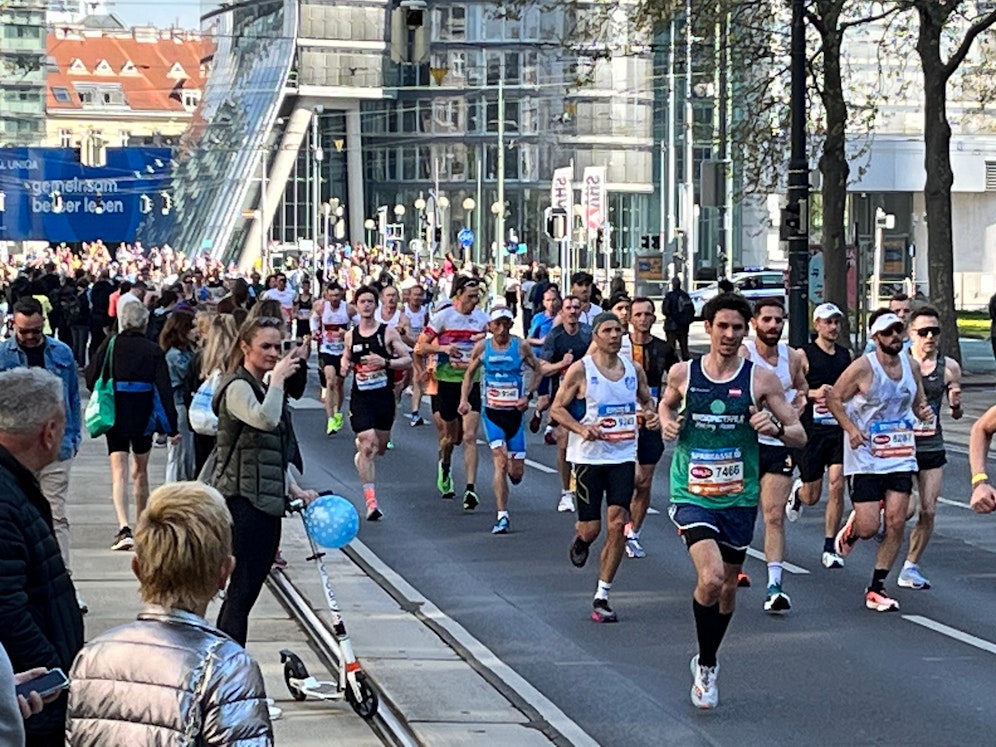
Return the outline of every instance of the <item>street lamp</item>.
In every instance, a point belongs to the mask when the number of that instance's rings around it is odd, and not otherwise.
[[[393,211],[396,217],[396,220],[401,221],[406,211],[405,205],[400,204],[396,204],[393,209]]]
[[[363,226],[366,231],[366,235],[367,245],[368,249],[372,244],[372,233],[377,223],[371,218],[367,218],[364,222]]]

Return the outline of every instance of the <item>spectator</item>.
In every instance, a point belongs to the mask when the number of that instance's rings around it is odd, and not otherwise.
[[[48,670],[42,667],[15,674],[8,655],[2,645],[0,645],[0,745],[23,745],[25,741],[24,721],[43,710],[44,702],[38,693],[33,691],[26,697],[16,693],[16,686],[34,679],[45,674]]]
[[[530,329],[534,308],[530,296],[534,283],[532,270],[526,269],[523,274],[519,290],[519,294],[521,302],[523,321],[522,329],[526,332]]]
[[[215,372],[225,372],[228,359],[236,343],[239,328],[232,315],[226,314],[198,314],[198,323],[203,318],[208,318],[209,322],[199,339],[200,345],[191,362],[188,374],[188,390],[191,396]],[[198,476],[216,442],[216,436],[194,433],[194,474]]]
[[[188,312],[176,312],[169,316],[159,338],[159,346],[164,352],[172,390],[173,401],[176,409],[179,439],[167,444],[166,482],[176,482],[195,479],[193,432],[190,428],[187,409],[191,394],[187,389],[189,369],[198,334],[194,315]]]
[[[89,359],[93,358],[97,349],[103,343],[110,325],[109,308],[110,295],[114,292],[114,287],[109,278],[109,273],[106,269],[101,271],[98,279],[89,290],[90,320],[90,334]]]
[[[70,327],[73,354],[79,369],[85,368],[87,357],[87,346],[92,320],[89,296],[89,280],[84,275],[73,284],[73,290],[76,306],[65,311]]]
[[[59,457],[66,421],[63,386],[58,377],[35,366],[0,373],[0,644],[8,652],[15,673],[39,667],[68,669],[83,643],[83,622],[73,586],[63,561],[53,530],[51,509],[34,476]],[[63,745],[66,699],[64,693],[40,713],[25,721],[28,747],[52,747]]]
[[[112,496],[119,529],[111,546],[112,550],[130,550],[134,545],[128,514],[128,454],[132,452],[131,473],[137,517],[144,510],[149,491],[148,464],[154,432],[167,433],[174,441],[178,439],[177,418],[169,375],[164,355],[158,345],[145,337],[149,313],[141,303],[127,303],[121,310],[119,321],[122,331],[114,337],[115,345],[109,367],[115,382],[115,421],[106,438],[112,473]],[[103,367],[109,341],[105,341],[91,360],[86,372],[87,387],[92,391]]]
[[[288,468],[293,463],[301,466],[284,385],[301,361],[293,355],[280,359],[282,337],[280,320],[264,316],[249,319],[242,328],[229,365],[229,376],[215,394],[215,409],[218,413],[217,462],[212,482],[225,497],[233,522],[233,543],[236,566],[218,618],[218,627],[244,646],[247,638],[249,615],[277,552],[286,495],[311,501],[317,494],[312,491],[304,491],[297,486]],[[262,381],[269,373],[269,382]]]
[[[150,496],[148,508],[138,522],[132,569],[139,582],[144,608],[137,620],[104,632],[85,646],[73,665],[66,733],[69,745],[182,744],[213,745],[273,745],[273,736],[261,671],[255,660],[240,646],[204,619],[209,602],[226,584],[233,571],[231,516],[217,490],[197,482],[182,482],[162,486]]]
[[[663,305],[663,311],[665,315],[665,329],[666,341],[672,345],[676,350],[680,347],[682,360],[689,360],[688,339],[689,329],[695,314],[694,305],[688,293],[682,289],[680,278],[674,277],[671,281],[672,289],[666,294]]]
[[[35,298],[25,297],[15,304],[13,310],[14,336],[0,343],[0,371],[32,367],[42,368],[58,377],[62,384],[66,425],[57,458],[44,466],[36,475],[41,490],[49,503],[55,534],[65,568],[70,569],[71,531],[66,509],[71,467],[82,440],[81,406],[78,375],[72,352],[64,343],[43,334],[42,308]],[[79,599],[81,609],[86,612],[86,605]]]
[[[143,305],[147,287],[144,282],[140,280],[131,285],[127,292],[122,292],[116,303],[115,310],[115,315],[118,320],[118,332],[123,331],[122,323],[121,321],[124,308],[132,304],[136,304]],[[125,284],[121,284],[123,289]]]

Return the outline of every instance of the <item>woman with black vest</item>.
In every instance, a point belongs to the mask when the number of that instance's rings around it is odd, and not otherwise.
[[[286,495],[309,502],[318,494],[299,488],[289,471],[289,465],[300,461],[284,384],[302,362],[294,355],[281,358],[283,321],[279,318],[259,317],[247,320],[240,332],[229,366],[229,374],[214,395],[214,409],[218,413],[217,462],[212,483],[225,498],[233,520],[233,552],[236,564],[218,619],[218,627],[244,646],[247,639],[248,616],[259,594],[278,547]]]

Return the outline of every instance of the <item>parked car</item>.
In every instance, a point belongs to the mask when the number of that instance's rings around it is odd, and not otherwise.
[[[732,275],[731,280],[741,294],[751,302],[760,298],[781,297],[787,306],[788,300],[786,288],[785,273],[780,270],[763,269],[738,272]],[[707,301],[719,294],[717,281],[689,293],[695,310],[696,319],[701,319],[703,307]]]

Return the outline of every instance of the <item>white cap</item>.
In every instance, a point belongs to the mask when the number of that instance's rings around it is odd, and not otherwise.
[[[904,327],[905,325],[898,315],[890,312],[877,317],[870,327],[868,332],[872,335],[878,334],[897,324]]]
[[[813,315],[813,320],[815,321],[819,319],[828,320],[835,316],[843,316],[843,312],[834,304],[829,302],[818,305],[814,310]]]
[[[515,319],[512,313],[506,306],[495,306],[490,313],[490,321],[496,321],[503,318],[511,320]]]

